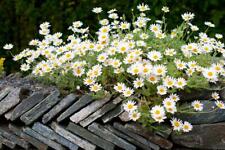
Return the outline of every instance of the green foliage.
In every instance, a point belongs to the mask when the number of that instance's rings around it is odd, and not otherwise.
[[[189,87],[195,89],[207,88],[209,87],[209,83],[208,83],[207,79],[202,76],[197,75],[197,73],[195,73],[190,77],[188,78],[187,85]]]

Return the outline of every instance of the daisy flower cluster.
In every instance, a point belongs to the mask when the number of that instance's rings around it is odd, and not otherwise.
[[[123,104],[123,107],[125,111],[129,113],[129,119],[133,120],[134,121],[138,120],[139,119],[141,115],[139,111],[138,113],[137,107],[138,108],[135,101],[133,101],[129,100],[128,102]]]
[[[129,101],[124,105],[124,109],[129,112],[129,117],[134,121],[139,120],[142,116],[142,105],[146,105],[149,109],[147,113],[151,116],[145,120],[149,119],[159,123],[171,118],[179,109],[177,104],[180,99],[177,92],[189,89],[206,88],[213,84],[222,81],[225,75],[224,64],[225,50],[222,42],[223,36],[219,33],[212,37],[207,34],[208,28],[214,27],[214,24],[210,22],[205,22],[206,27],[206,31],[201,32],[197,25],[192,24],[195,15],[190,12],[185,13],[181,15],[182,24],[173,29],[169,30],[166,27],[165,17],[169,14],[170,10],[167,6],[162,7],[163,18],[158,20],[153,20],[149,14],[150,8],[147,4],[141,4],[137,6],[136,14],[133,14],[133,19],[130,23],[124,15],[120,16],[116,9],[106,11],[100,7],[96,7],[91,11],[99,17],[99,28],[95,35],[89,34],[89,27],[84,25],[82,21],[75,21],[68,29],[73,33],[65,38],[61,32],[51,33],[51,26],[49,22],[41,23],[39,32],[43,39],[34,39],[30,41],[29,46],[20,53],[14,56],[14,61],[22,61],[21,70],[32,74],[43,81],[49,81],[63,88],[75,90],[76,87],[83,91],[92,92],[97,95],[101,93],[108,92],[114,94],[119,94],[126,98],[145,99],[144,103]],[[178,120],[174,123],[173,119],[173,127],[178,128],[177,121],[184,132],[191,131],[191,125],[187,122],[182,122]],[[197,111],[201,111],[203,106],[200,101],[195,101],[191,104]],[[216,101],[218,107],[224,108],[222,101]],[[4,49],[11,49],[12,45],[6,45]],[[108,17],[103,17],[102,12],[106,13]],[[214,95],[215,99],[218,96]]]

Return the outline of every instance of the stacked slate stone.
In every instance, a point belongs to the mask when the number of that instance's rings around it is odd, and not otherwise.
[[[38,149],[42,150],[49,149],[63,150],[68,149],[75,150],[79,149],[92,150],[97,149],[114,150],[121,149],[132,150],[139,149],[150,150],[184,148],[220,149],[225,148],[224,139],[225,141],[225,123],[219,123],[199,125],[194,125],[194,132],[178,135],[174,133],[169,129],[154,133],[140,125],[136,123],[131,123],[123,109],[122,104],[122,99],[119,97],[107,96],[103,99],[95,100],[88,94],[79,96],[74,93],[62,94],[54,87],[47,87],[35,82],[30,77],[22,78],[17,74],[6,77],[0,81],[0,149],[24,149],[28,150]],[[225,120],[225,116],[216,120],[213,116],[210,120],[216,122]],[[206,124],[204,117],[210,116],[205,113],[201,121]],[[212,115],[218,115],[216,114],[224,115],[225,112],[220,111]],[[197,121],[195,117],[192,117],[193,121]]]

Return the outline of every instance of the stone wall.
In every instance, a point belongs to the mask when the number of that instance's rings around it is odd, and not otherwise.
[[[111,150],[124,149],[130,150],[141,149],[147,150],[151,149],[155,150],[162,149],[186,149],[190,148],[215,149],[225,149],[225,123],[194,125],[194,131],[187,134],[178,135],[173,133],[169,128],[163,131],[154,133],[138,124],[130,123],[122,107],[122,98],[109,96],[98,100],[94,100],[87,94],[80,96],[74,93],[66,94],[61,94],[57,88],[45,86],[37,83],[29,77],[21,78],[19,74],[14,74],[6,77],[0,81],[0,145],[1,149],[37,149],[44,150],[49,148],[58,150],[69,149],[73,150],[80,149],[88,149],[86,150],[101,149]]]

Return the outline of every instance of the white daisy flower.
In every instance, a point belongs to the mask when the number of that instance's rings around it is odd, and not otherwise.
[[[132,83],[134,84],[134,88],[139,88],[143,86],[144,84],[144,80],[142,78],[138,78]]]
[[[166,13],[170,12],[169,11],[169,7],[165,6],[163,6],[161,10]]]
[[[176,85],[174,85],[178,88],[183,89],[184,87],[184,85],[185,87],[187,83],[185,79],[180,77],[180,79],[179,77],[176,81]]]
[[[4,49],[9,50],[13,48],[13,44],[5,44],[3,48]]]
[[[30,69],[30,65],[28,64],[22,64],[20,68],[22,72],[23,71],[28,71]]]
[[[203,109],[203,105],[200,101],[196,100],[191,103],[193,104],[191,104],[196,111],[202,111]]]
[[[183,124],[182,128],[183,132],[190,132],[191,131],[193,127],[189,122],[185,121]]]
[[[180,100],[179,96],[176,94],[170,94],[169,98],[174,101],[176,102]]]
[[[213,27],[212,28],[216,26],[212,23],[208,21],[207,21],[203,23],[205,24],[205,25],[209,27]]]
[[[168,94],[167,93],[167,88],[165,86],[161,85],[160,85],[158,86],[157,87],[157,94],[162,95]]]
[[[153,50],[155,51],[150,51],[147,55],[147,56],[150,60],[156,62],[154,61],[158,61],[161,60],[162,56],[160,52]]]
[[[150,10],[149,6],[143,3],[141,5],[140,3],[137,7],[139,10],[140,11],[142,12]]]
[[[217,92],[213,92],[212,95],[211,95],[214,100],[218,100],[220,97],[218,93]]]
[[[141,114],[140,113],[136,111],[133,111],[129,113],[129,118],[134,121],[136,121],[140,118]]]
[[[93,12],[97,14],[102,12],[102,8],[100,7],[96,7],[92,9],[92,13]]]
[[[91,78],[85,78],[84,80],[84,84],[87,85],[91,85],[95,83],[95,80]]]
[[[185,13],[181,15],[183,20],[188,22],[189,21],[193,19],[195,15],[192,13],[188,12],[186,13]]]
[[[158,76],[164,76],[166,74],[167,70],[166,66],[164,65],[155,65],[153,68],[153,73]]]
[[[135,91],[130,88],[128,87],[124,89],[123,94],[124,97],[128,97],[132,95],[134,92]]]
[[[176,53],[175,49],[166,49],[164,53],[164,55],[168,56],[172,56],[176,55]]]
[[[130,23],[125,22],[121,22],[120,27],[122,30],[125,30],[130,28]]]
[[[155,84],[158,82],[159,82],[159,77],[155,76],[157,75],[149,74],[151,75],[147,76],[147,79],[150,83]]]
[[[176,81],[177,80],[172,77],[167,76],[167,77],[163,79],[163,84],[165,87],[172,88],[174,85],[175,87],[176,82]]]
[[[137,109],[136,102],[131,100],[130,100],[125,103],[123,105],[124,110],[128,112],[132,112],[136,110]]]
[[[166,119],[165,112],[164,108],[162,106],[158,105],[157,104],[156,106],[152,107],[151,111],[150,109],[151,117],[156,121],[160,123],[165,121],[163,120]]]
[[[97,92],[101,90],[102,88],[102,86],[100,84],[96,83],[90,86],[90,91],[95,92]]]
[[[118,92],[122,93],[125,89],[126,87],[124,83],[116,83],[118,84],[114,86],[114,89]]]
[[[205,78],[211,81],[217,81],[218,80],[218,76],[215,70],[211,68],[205,68],[202,73]]]
[[[225,105],[223,101],[221,101],[217,100],[215,103],[217,107],[219,107],[221,109],[225,109]]]
[[[215,34],[215,37],[218,39],[222,39],[223,37],[223,35],[221,34],[217,34],[219,33]]]
[[[182,121],[176,118],[174,118],[170,121],[172,125],[174,131],[181,131],[183,126],[183,125]]]

